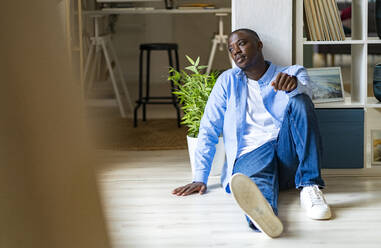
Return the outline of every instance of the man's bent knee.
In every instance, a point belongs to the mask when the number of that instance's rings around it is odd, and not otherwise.
[[[314,105],[311,99],[308,95],[304,94],[299,94],[294,96],[289,99],[289,108],[296,110],[314,110]]]

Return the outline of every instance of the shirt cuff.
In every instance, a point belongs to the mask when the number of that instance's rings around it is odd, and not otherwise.
[[[310,88],[306,85],[304,84],[299,80],[297,80],[297,86],[293,91],[287,92],[286,93],[290,98],[296,96],[294,95],[303,94],[301,93],[307,94],[312,100],[312,96]]]
[[[293,90],[285,93],[290,97],[290,98],[300,93],[300,89],[299,91],[300,86],[300,82],[298,80],[298,84],[297,87]]]
[[[193,175],[193,179],[192,182],[201,182],[205,184],[206,185],[207,185],[209,173],[202,171],[197,172],[196,170],[194,177]]]

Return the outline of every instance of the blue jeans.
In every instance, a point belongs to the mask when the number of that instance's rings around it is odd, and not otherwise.
[[[304,94],[301,94],[291,97],[285,111],[284,118],[277,140],[273,140],[250,152],[239,157],[236,161],[233,169],[233,173],[241,173],[251,178],[256,184],[272,207],[275,214],[278,215],[278,201],[279,189],[286,189],[294,187],[299,188],[306,186],[313,185],[324,186],[324,182],[321,177],[321,171],[320,173],[322,150],[321,139],[318,127],[314,106],[310,98]],[[256,230],[250,220],[246,217],[251,228]]]

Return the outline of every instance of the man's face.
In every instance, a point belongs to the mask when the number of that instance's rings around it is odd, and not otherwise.
[[[243,70],[247,69],[251,66],[255,65],[258,57],[262,55],[261,53],[262,47],[262,42],[252,35],[245,32],[238,31],[240,32],[233,33],[230,37],[228,43],[228,49],[231,56],[236,65]]]

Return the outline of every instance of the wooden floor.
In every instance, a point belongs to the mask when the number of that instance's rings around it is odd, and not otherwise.
[[[171,190],[190,181],[190,171],[187,150],[173,151],[125,152],[99,152],[104,162],[98,172],[105,214],[113,247],[117,248],[126,247],[167,247],[227,247],[231,248],[248,247],[280,247],[284,248],[335,247],[358,247],[362,248],[373,247],[381,248],[381,176],[338,176],[333,173],[326,173],[325,179],[327,187],[324,191],[334,213],[334,219],[327,221],[316,221],[308,219],[300,209],[298,192],[294,190],[280,192],[279,215],[286,229],[281,237],[276,239],[269,239],[262,234],[251,231],[246,224],[243,214],[235,204],[231,196],[223,192],[217,177],[210,178],[207,194],[178,197],[170,194]]]

